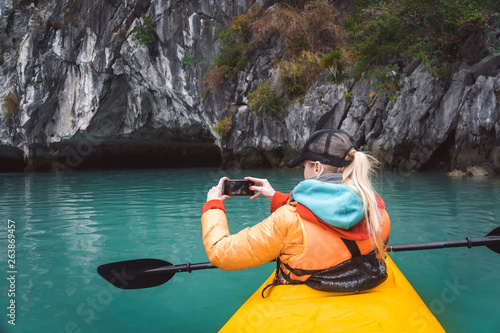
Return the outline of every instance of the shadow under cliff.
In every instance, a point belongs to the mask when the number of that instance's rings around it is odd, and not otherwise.
[[[219,148],[212,143],[159,143],[133,139],[118,139],[101,143],[84,140],[73,142],[61,142],[48,145],[35,145],[31,147],[30,156],[25,171],[46,171],[63,172],[77,170],[97,170],[130,169],[174,168],[191,167],[219,167],[221,163],[221,153]]]
[[[22,150],[11,146],[0,145],[0,172],[20,172],[24,170],[27,164],[24,159]]]

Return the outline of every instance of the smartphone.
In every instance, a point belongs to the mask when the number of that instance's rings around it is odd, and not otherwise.
[[[252,196],[254,195],[254,191],[250,190],[249,187],[255,184],[254,183],[254,182],[246,180],[226,180],[223,185],[223,192],[225,195],[234,196]]]

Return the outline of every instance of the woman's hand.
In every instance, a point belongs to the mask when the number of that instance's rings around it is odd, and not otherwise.
[[[250,189],[251,190],[258,192],[253,196],[249,199],[254,199],[262,195],[266,197],[267,199],[272,200],[272,198],[275,192],[276,192],[272,187],[267,179],[262,179],[250,177],[246,177],[243,179],[253,181],[256,185],[260,185],[258,186],[251,186]]]
[[[224,195],[222,187],[225,180],[230,179],[227,177],[222,177],[219,181],[218,185],[213,187],[208,191],[207,196],[207,202],[211,200],[215,200],[215,199],[223,201],[230,198],[228,195]]]

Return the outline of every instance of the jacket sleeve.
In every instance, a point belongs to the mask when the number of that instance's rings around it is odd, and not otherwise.
[[[271,212],[273,212],[277,210],[279,208],[287,203],[290,197],[290,194],[288,193],[284,193],[276,191],[272,198],[271,203]]]
[[[235,270],[253,267],[264,264],[271,261],[280,256],[281,251],[286,243],[286,218],[282,215],[285,213],[281,210],[274,213],[266,219],[253,227],[244,229],[234,235],[230,235],[228,224],[224,210],[207,202],[204,207],[204,212],[201,218],[203,239],[203,243],[208,257],[212,264],[224,270]],[[213,208],[207,210],[207,206]]]

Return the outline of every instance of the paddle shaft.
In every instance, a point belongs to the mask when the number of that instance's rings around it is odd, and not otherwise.
[[[187,264],[177,265],[167,266],[153,269],[145,270],[144,273],[153,273],[151,274],[170,272],[187,272],[191,273],[191,271],[197,270],[210,269],[217,268],[217,267],[208,262],[204,263],[198,263],[192,264],[188,262]]]
[[[466,239],[462,240],[441,241],[431,242],[389,245],[386,252],[397,252],[421,250],[450,248],[459,247],[465,247],[469,248],[477,246],[486,246],[492,244],[496,244],[500,243],[500,236],[487,236],[489,237],[471,238],[467,237]],[[159,274],[167,272],[171,272],[175,273],[180,272],[190,272],[196,270],[211,269],[218,268],[209,262],[192,264],[188,262],[187,264],[166,266],[154,269],[144,270],[143,273],[152,274]]]
[[[389,245],[386,252],[414,251],[412,250],[440,249],[445,248],[466,247],[470,248],[476,246],[485,246],[500,243],[500,236],[487,236],[489,237],[471,238],[467,237],[466,239],[462,240],[441,241],[420,243],[411,243],[405,244]]]
[[[467,237],[466,239],[462,240],[441,241],[420,243],[413,243],[389,245],[386,252],[396,252],[420,250],[435,249],[462,247],[467,247],[469,248],[477,246],[486,246],[492,244],[500,243],[500,236],[488,236],[490,237],[471,238]],[[192,264],[188,262],[187,264],[167,266],[148,270],[145,270],[144,273],[153,274],[158,274],[168,272],[190,272],[196,270],[211,269],[218,268],[209,262]]]

